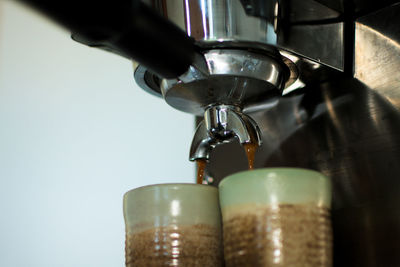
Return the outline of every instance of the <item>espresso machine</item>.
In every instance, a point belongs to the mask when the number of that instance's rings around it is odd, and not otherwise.
[[[255,162],[255,167],[298,167],[316,170],[331,178],[333,187],[332,219],[334,236],[334,266],[391,267],[400,265],[400,116],[400,1],[396,0],[190,0],[167,0],[121,1],[112,5],[79,1],[57,1],[53,3],[37,0],[25,0],[71,30],[73,39],[81,43],[119,54],[133,61],[134,69],[133,77],[137,84],[147,92],[164,99],[171,107],[195,115],[197,126],[189,153],[189,160],[208,160],[205,183],[217,185],[222,178],[230,174],[248,168],[242,145],[253,144],[259,146]]]

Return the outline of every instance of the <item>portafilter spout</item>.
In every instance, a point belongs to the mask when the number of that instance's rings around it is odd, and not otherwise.
[[[211,152],[214,147],[220,144],[229,142],[237,138],[242,145],[261,145],[261,137],[257,124],[247,114],[272,107],[277,104],[285,86],[297,78],[297,73],[290,60],[284,57],[277,50],[264,51],[233,48],[215,48],[201,51],[202,57],[194,58],[194,62],[185,73],[174,79],[160,79],[150,75],[139,66],[136,70],[135,75],[139,84],[145,85],[153,84],[154,88],[158,88],[161,94],[167,103],[176,109],[199,116],[203,115],[204,119],[197,127],[191,146],[189,159],[192,161],[201,159],[208,160]]]
[[[192,143],[190,151],[190,161],[201,160],[208,160],[211,152],[214,147],[220,144],[230,142],[233,138],[237,138],[242,145],[247,144],[255,144],[260,146],[262,142],[259,128],[255,121],[243,113],[240,108],[232,105],[227,105],[222,104],[218,105],[212,105],[205,110],[204,116],[204,120],[200,122],[196,130]]]

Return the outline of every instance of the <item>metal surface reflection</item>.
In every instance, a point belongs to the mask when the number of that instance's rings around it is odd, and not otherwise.
[[[304,95],[285,99],[274,108],[265,112],[257,113],[254,117],[262,130],[263,144],[256,156],[256,167],[272,167],[281,166],[300,167],[318,170],[332,179],[334,195],[332,212],[334,237],[334,254],[335,266],[400,266],[400,256],[397,252],[400,248],[400,212],[398,212],[398,204],[400,200],[400,164],[400,112],[386,98],[354,79],[343,77],[312,87],[307,87]],[[233,172],[246,169],[245,155],[238,160],[241,150],[237,144],[230,144],[216,149],[212,155],[209,168],[217,180]]]
[[[359,19],[356,24],[355,47],[355,77],[375,90],[385,97],[395,106],[400,109],[400,77],[399,73],[400,65],[400,16],[400,3],[370,15],[364,17]]]
[[[183,7],[180,1],[171,1],[165,10],[168,12],[168,18],[170,18],[179,25],[183,25],[180,19],[185,18],[185,29],[189,35],[195,39],[204,43],[212,43],[216,45],[224,41],[252,41],[256,40],[261,43],[276,44],[277,37],[274,28],[274,16],[273,11],[277,2],[276,0],[270,1],[265,1],[266,9],[271,11],[270,15],[263,20],[253,16],[247,16],[245,9],[240,1],[225,0],[221,1],[194,0],[192,1],[184,1],[183,6],[184,16],[177,16],[176,11],[170,12],[170,10],[178,10]]]

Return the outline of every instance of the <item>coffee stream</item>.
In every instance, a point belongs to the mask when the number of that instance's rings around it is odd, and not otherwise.
[[[254,163],[255,155],[257,147],[257,144],[251,143],[246,143],[248,144],[244,144],[244,147],[245,151],[248,161],[249,170],[253,170],[254,168]],[[197,174],[197,184],[202,184],[203,182],[204,177],[205,169],[207,162],[205,159],[197,159],[196,162],[198,167]]]
[[[207,162],[205,159],[197,159],[196,162],[198,167],[197,176],[197,184],[202,184],[203,182],[204,177],[205,169]]]
[[[247,156],[249,168],[249,170],[253,170],[254,168],[254,163],[255,155],[257,147],[257,144],[251,143],[245,143],[244,146],[245,152]]]

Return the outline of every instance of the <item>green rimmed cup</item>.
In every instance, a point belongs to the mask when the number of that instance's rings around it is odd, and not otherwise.
[[[294,168],[267,168],[237,173],[223,179],[219,186],[221,207],[223,220],[223,237],[225,262],[227,267],[240,266],[296,266],[325,267],[332,266],[332,236],[330,216],[331,194],[331,184],[329,179],[316,171]]]
[[[126,245],[125,250],[127,267],[140,266],[156,267],[169,266],[205,266],[218,267],[222,266],[222,240],[221,217],[219,205],[218,189],[207,185],[187,184],[157,184],[138,188],[127,192],[124,196],[123,205],[126,233]]]

